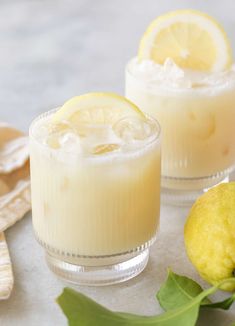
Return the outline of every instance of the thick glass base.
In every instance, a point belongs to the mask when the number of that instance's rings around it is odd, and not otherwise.
[[[221,183],[229,182],[229,176],[220,175],[210,177],[202,178],[194,178],[182,179],[162,177],[161,202],[164,204],[179,206],[191,206],[195,201],[195,200],[209,189]]]
[[[65,281],[81,285],[98,286],[108,285],[123,282],[136,276],[143,271],[147,264],[149,257],[149,248],[142,251],[130,254],[126,254],[115,257],[97,258],[82,258],[79,262],[79,260],[69,262],[61,260],[61,258],[46,250],[46,260],[49,267],[56,275]]]

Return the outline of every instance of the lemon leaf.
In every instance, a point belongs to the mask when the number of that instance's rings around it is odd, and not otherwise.
[[[166,281],[162,285],[156,296],[161,306],[165,311],[179,307],[191,301],[195,297],[203,291],[202,287],[198,283],[191,279],[185,276],[179,275],[172,272],[169,268],[168,275]],[[210,304],[210,300],[206,298],[204,302],[206,304]]]
[[[208,304],[206,303],[202,303],[201,307],[204,308],[220,309],[227,310],[229,309],[235,300],[235,294],[232,295],[232,296],[222,301],[217,302]]]
[[[162,308],[166,311],[179,307],[191,301],[195,297],[199,294],[203,292],[202,288],[198,283],[191,279],[185,276],[179,275],[173,272],[169,268],[168,272],[168,276],[166,280],[162,285],[160,289],[157,294],[157,298]],[[222,301],[212,303],[208,298],[202,299],[201,306],[202,308],[219,309],[228,310],[235,300],[235,293],[231,296]]]
[[[69,288],[65,288],[62,294],[57,299],[58,303],[67,317],[70,326],[79,326],[83,325],[90,326],[96,325],[97,326],[106,326],[110,325],[115,326],[142,325],[141,326],[149,325],[156,326],[194,326],[198,318],[199,310],[201,302],[209,295],[215,292],[218,288],[218,286],[214,286],[202,292],[185,304],[181,306],[156,316],[149,317],[111,311],[97,303],[83,294]]]

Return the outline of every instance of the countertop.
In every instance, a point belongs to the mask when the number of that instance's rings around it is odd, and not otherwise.
[[[125,63],[136,53],[139,38],[150,21],[156,16],[164,12],[178,8],[191,7],[206,11],[213,15],[223,23],[234,44],[235,39],[233,34],[235,22],[232,9],[233,1],[225,0],[221,2],[199,0],[195,1],[115,0],[77,0],[55,0],[39,1],[2,0],[0,4],[0,120],[6,121],[26,131],[32,119],[40,113],[59,105],[72,96],[91,91],[105,90],[123,93]],[[59,295],[66,284],[55,277],[47,268],[43,251],[34,238],[30,212],[23,219],[7,231],[6,235],[12,260],[15,279],[14,289],[9,300],[0,302],[0,326],[43,326],[66,325],[66,320],[55,302],[55,298]],[[113,286],[95,288],[91,287],[75,287],[106,306],[115,310],[144,314],[153,314],[162,312],[155,298],[156,293],[166,276],[166,271],[169,266],[176,272],[187,275],[200,282],[203,286],[207,286],[200,278],[186,256],[183,240],[183,227],[190,207],[183,208],[161,205],[161,225],[156,242],[151,249],[151,257],[146,269],[141,275],[125,283]],[[229,312],[217,311],[204,311],[197,325],[208,325],[212,323],[216,326],[229,325],[235,320],[235,304]],[[215,298],[224,298],[224,293],[218,293]]]

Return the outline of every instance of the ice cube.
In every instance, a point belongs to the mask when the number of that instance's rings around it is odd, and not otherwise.
[[[113,126],[113,130],[116,135],[126,143],[130,143],[136,141],[143,141],[147,139],[151,136],[153,135],[154,131],[156,128],[152,121],[148,119],[128,117],[120,120],[116,123]]]
[[[57,135],[53,134],[49,134],[51,135],[48,135],[46,142],[46,144],[50,147],[54,149],[56,149],[60,148],[60,144],[59,144]]]
[[[60,123],[51,123],[48,128],[47,144],[53,149],[57,149],[61,148],[67,151],[80,151],[81,149],[80,143],[79,136],[73,126],[72,126],[67,122],[62,122]]]
[[[83,146],[87,153],[98,155],[103,154],[117,150],[120,148],[120,140],[114,133],[110,125],[98,125],[94,126],[91,126],[85,137],[83,139]]]
[[[174,80],[182,78],[184,78],[184,72],[171,58],[167,58],[164,63],[163,68],[163,70],[166,75],[166,77]]]
[[[60,147],[66,151],[70,152],[74,152],[78,153],[82,152],[82,149],[79,137],[78,135],[72,132],[66,132],[59,136],[59,141]]]

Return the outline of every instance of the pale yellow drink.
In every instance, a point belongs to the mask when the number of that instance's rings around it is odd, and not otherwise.
[[[154,241],[159,222],[160,192],[160,151],[159,128],[155,121],[148,119],[141,119],[130,117],[123,118],[117,121],[113,125],[105,124],[90,124],[82,123],[78,126],[67,126],[65,122],[53,125],[53,111],[38,118],[32,125],[30,141],[32,192],[33,226],[37,237],[42,245],[52,254],[56,254],[57,258],[77,265],[81,258],[89,258],[89,265],[100,265],[99,257],[117,256],[116,263],[125,260],[125,254],[144,250]]]
[[[126,71],[126,96],[135,103],[144,111],[156,118],[161,124],[163,135],[163,162],[162,166],[163,186],[193,189],[212,185],[224,178],[235,165],[235,135],[234,131],[235,121],[235,73],[232,69],[219,73],[205,73],[187,70],[177,67],[170,59],[163,65],[158,65],[150,61],[139,62],[136,58],[129,62]],[[186,183],[175,183],[174,179],[186,179]],[[201,178],[201,182],[196,181]]]
[[[144,33],[140,41],[137,56],[128,63],[126,69],[126,96],[145,112],[158,119],[162,128],[163,139],[162,152],[162,201],[179,205],[192,204],[196,198],[210,187],[228,180],[228,176],[235,166],[235,139],[234,135],[235,117],[235,72],[233,66],[232,50],[229,41],[223,28],[213,17],[199,11],[187,9],[182,9],[163,14],[152,21]]]

